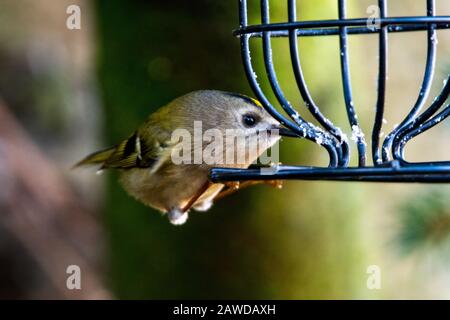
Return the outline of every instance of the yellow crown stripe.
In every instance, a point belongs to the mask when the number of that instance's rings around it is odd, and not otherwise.
[[[263,106],[259,101],[253,98],[250,98],[256,105],[262,108]]]

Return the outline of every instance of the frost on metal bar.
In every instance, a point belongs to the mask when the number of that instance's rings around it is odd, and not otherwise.
[[[323,147],[329,160],[328,167],[280,166],[270,174],[262,174],[260,169],[244,169],[214,168],[211,173],[211,180],[218,181],[289,179],[318,180],[399,182],[450,182],[450,161],[411,163],[404,158],[404,150],[407,143],[411,140],[447,119],[450,114],[450,104],[446,104],[450,91],[450,76],[445,80],[442,90],[430,105],[426,105],[431,89],[436,64],[437,30],[450,29],[450,16],[437,16],[435,8],[435,0],[426,0],[426,16],[388,17],[387,0],[378,0],[380,14],[376,27],[368,24],[367,18],[348,19],[346,15],[346,0],[338,0],[338,20],[297,21],[296,0],[288,0],[288,21],[280,23],[270,23],[269,0],[260,0],[261,24],[248,25],[246,0],[239,0],[240,27],[233,32],[240,40],[243,66],[251,88],[266,110],[276,119],[300,138],[304,138]],[[427,32],[427,55],[423,78],[416,100],[409,110],[405,110],[405,116],[401,123],[383,138],[381,131],[384,121],[388,52],[388,33],[400,33],[414,31]],[[297,37],[328,36],[339,36],[341,73],[343,86],[342,91],[348,122],[348,128],[352,133],[350,141],[339,127],[332,123],[323,113],[311,95],[304,77],[300,60],[300,52],[297,41]],[[377,83],[377,96],[372,133],[364,133],[358,122],[357,108],[354,104],[349,63],[351,58],[348,51],[348,36],[356,34],[373,34],[378,33],[379,61]],[[306,107],[302,112],[309,112],[319,125],[308,122],[286,97],[279,83],[274,66],[271,41],[275,37],[287,37],[289,41],[289,53],[297,87]],[[262,38],[262,48],[265,70],[272,90],[283,112],[277,110],[259,84],[251,61],[250,38]],[[349,143],[355,143],[358,157],[358,167],[349,167],[350,151]],[[372,157],[371,163],[367,157],[367,149],[371,150]]]

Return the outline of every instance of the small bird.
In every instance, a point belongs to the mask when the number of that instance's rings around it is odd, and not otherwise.
[[[149,116],[143,124],[126,139],[115,146],[90,154],[74,166],[99,165],[101,170],[109,168],[119,169],[121,184],[130,195],[147,205],[167,214],[171,223],[175,225],[183,224],[188,219],[188,211],[192,208],[197,211],[206,211],[212,206],[214,198],[223,190],[225,184],[209,182],[208,176],[211,168],[218,167],[247,168],[268,148],[275,144],[281,136],[277,135],[263,134],[275,129],[287,132],[278,122],[267,113],[258,101],[245,95],[215,90],[202,90],[189,93],[172,101]],[[216,140],[215,150],[209,160],[198,158],[197,154],[204,145],[206,140]],[[244,151],[245,156],[243,161],[225,162],[224,158],[229,157],[235,158],[236,153]],[[232,145],[224,142],[231,129],[236,134],[237,143]],[[258,138],[258,147],[256,152],[248,152],[255,142],[254,137]],[[185,142],[181,145],[179,132],[188,135]],[[174,156],[181,156],[186,162],[174,161]],[[174,132],[178,132],[178,139],[174,138]],[[197,133],[200,125],[202,134]],[[186,142],[190,148],[186,152]]]

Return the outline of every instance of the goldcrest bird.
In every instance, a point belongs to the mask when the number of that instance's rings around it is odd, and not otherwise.
[[[79,162],[76,166],[99,165],[101,170],[109,168],[119,169],[121,184],[130,195],[147,205],[167,214],[170,222],[177,225],[182,224],[187,220],[189,208],[198,211],[207,211],[211,206],[214,199],[225,186],[220,183],[211,183],[208,178],[210,168],[217,167],[247,168],[267,149],[278,141],[279,135],[264,135],[260,133],[275,129],[286,130],[264,110],[258,101],[244,95],[214,90],[202,90],[189,93],[172,101],[149,116],[145,122],[132,134],[126,139],[113,147],[93,153]],[[236,130],[238,145],[218,143],[210,161],[195,159],[196,153],[203,144],[199,139],[206,138],[195,132],[200,123],[203,134],[210,131],[209,140],[215,133],[215,140],[220,140],[217,134],[225,136],[230,130]],[[174,132],[178,131],[194,137],[189,142],[190,150],[180,150],[180,139],[174,139]],[[220,160],[230,156],[234,159],[236,152],[243,150],[245,154],[244,161],[226,162]],[[248,152],[254,139],[257,135],[259,147],[256,152]],[[174,161],[174,155],[180,155],[189,161],[181,163]]]

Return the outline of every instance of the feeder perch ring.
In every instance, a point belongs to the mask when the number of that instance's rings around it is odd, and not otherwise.
[[[288,22],[270,23],[269,0],[260,0],[261,16],[261,23],[256,25],[248,25],[247,0],[239,0],[239,15],[240,27],[232,33],[240,39],[242,62],[251,89],[267,111],[277,120],[299,137],[318,143],[326,150],[329,156],[329,167],[279,166],[271,174],[263,173],[258,169],[213,168],[210,174],[211,180],[215,182],[227,181],[289,179],[310,180],[365,181],[388,182],[450,182],[450,161],[413,163],[406,160],[404,154],[405,145],[411,140],[447,119],[450,114],[450,104],[445,104],[450,94],[450,74],[445,82],[443,89],[430,106],[426,105],[434,77],[438,39],[437,30],[450,29],[450,16],[436,16],[435,0],[426,0],[426,16],[389,17],[387,11],[387,0],[377,0],[381,15],[376,20],[376,26],[369,24],[367,18],[347,19],[346,0],[338,0],[338,19],[331,20],[297,21],[296,0],[288,0]],[[298,37],[314,37],[317,36],[339,36],[341,74],[343,86],[343,94],[349,127],[354,134],[358,159],[358,166],[349,168],[350,146],[341,129],[327,119],[313,100],[304,77],[299,56]],[[399,33],[421,31],[427,33],[427,52],[425,68],[422,83],[416,101],[402,122],[382,140],[380,134],[384,119],[388,56],[388,38],[390,33]],[[371,134],[370,145],[372,155],[371,164],[367,158],[367,142],[358,121],[357,112],[354,105],[350,73],[348,49],[348,36],[358,34],[374,34],[378,34],[378,52],[379,56],[375,116]],[[271,40],[276,37],[288,37],[291,61],[296,83],[307,110],[321,126],[319,127],[305,120],[286,98],[278,81],[273,62]],[[251,60],[250,42],[251,38],[262,38],[262,49],[266,73],[272,90],[283,111],[279,112],[269,100],[257,80]]]

